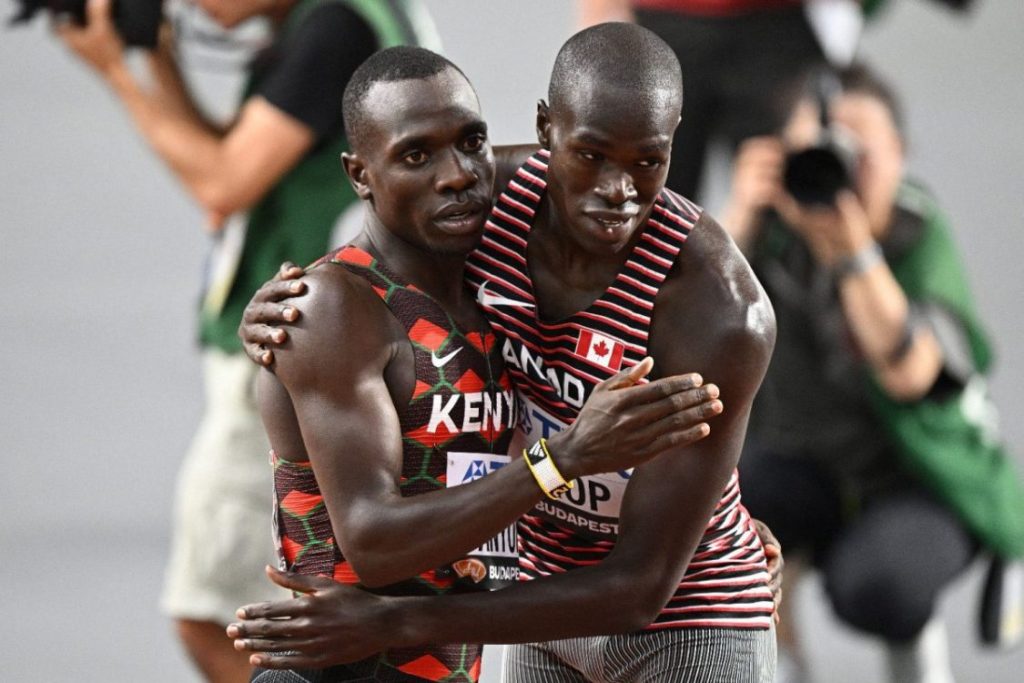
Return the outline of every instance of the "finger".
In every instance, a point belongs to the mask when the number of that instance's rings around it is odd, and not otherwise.
[[[87,21],[89,26],[93,26],[100,22],[109,21],[111,14],[111,0],[88,0],[86,11]]]
[[[323,576],[305,575],[281,571],[267,564],[264,571],[270,579],[278,585],[291,590],[304,593],[315,593],[322,590],[339,586],[333,579]]]
[[[243,348],[247,356],[254,362],[265,367],[269,367],[273,364],[274,360],[273,352],[266,348],[263,344],[255,343],[251,343],[243,341]]]
[[[641,362],[629,368],[620,371],[612,377],[599,384],[597,388],[607,390],[617,389],[634,386],[650,373],[654,363],[653,358],[647,356]]]
[[[654,458],[674,449],[680,449],[685,446],[695,443],[711,434],[711,426],[705,421],[687,426],[669,430],[649,428],[651,431],[638,432],[637,439],[642,444],[636,452],[638,463]]]
[[[288,339],[288,335],[285,330],[267,325],[254,323],[244,323],[240,331],[242,339],[249,344],[268,346],[266,347],[282,345]]]
[[[236,640],[248,640],[256,638],[261,638],[279,641],[307,636],[303,632],[303,626],[308,620],[296,618],[268,617],[262,618],[245,619],[231,624],[225,629],[228,636]],[[280,604],[295,603],[297,599],[292,601],[287,601],[260,603],[243,607],[235,615],[239,617],[244,610],[249,612],[256,611],[277,612]],[[297,613],[299,609],[292,609],[291,613]]]
[[[713,417],[721,413],[723,406],[719,398],[720,392],[717,385],[709,384],[695,388],[671,393],[662,398],[655,399],[648,394],[648,402],[640,402],[622,411],[622,424],[637,428],[665,418],[674,416],[679,419],[677,426],[685,424],[686,419],[691,423]],[[666,387],[666,391],[672,390]]]
[[[753,517],[752,522],[756,532],[767,553],[768,547],[774,547],[777,554],[781,555],[781,543],[766,524],[762,521]]]
[[[690,391],[703,386],[703,377],[697,373],[689,373],[684,375],[674,375],[658,379],[644,384],[623,388],[616,396],[623,408],[655,404],[682,392]]]
[[[650,413],[656,411],[660,416],[651,425],[656,433],[677,431],[685,429],[708,420],[724,412],[724,403],[719,399],[704,395],[706,388],[701,388],[685,394],[678,394],[651,408]],[[703,396],[699,401],[690,403],[689,394],[699,394]]]
[[[253,301],[246,307],[243,319],[249,324],[261,323],[265,325],[292,323],[296,321],[301,314],[297,308],[289,304],[276,302],[259,302]]]
[[[261,653],[250,656],[249,661],[252,666],[267,669],[307,669],[320,668],[321,659],[317,657],[299,654],[289,654]]]
[[[261,304],[272,303],[279,304],[283,301],[293,297],[304,292],[306,288],[305,283],[299,280],[290,280],[286,281],[278,280],[270,280],[258,289],[251,301],[251,305],[256,306]]]
[[[277,638],[272,639],[262,638],[236,638],[233,642],[233,646],[236,651],[246,651],[258,653],[286,653],[293,654],[302,653],[314,642],[307,639],[299,639]]]
[[[282,263],[275,278],[279,280],[293,280],[302,276],[305,271],[300,267],[289,261]]]
[[[721,401],[715,399],[668,415],[636,431],[635,438],[641,444],[649,443],[655,448],[663,449],[673,446],[688,445],[707,436],[710,432],[710,425],[705,422],[725,410]],[[667,445],[661,441],[667,440]]]

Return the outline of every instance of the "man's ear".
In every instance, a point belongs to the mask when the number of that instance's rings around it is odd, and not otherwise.
[[[349,181],[359,198],[365,200],[370,200],[372,197],[372,192],[367,182],[367,173],[365,164],[357,153],[343,152],[341,158],[345,173]]]
[[[550,149],[550,112],[548,104],[543,99],[539,99],[537,104],[536,129],[538,140],[541,146],[546,149]]]

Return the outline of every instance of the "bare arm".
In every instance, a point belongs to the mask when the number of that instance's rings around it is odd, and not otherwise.
[[[238,648],[262,652],[252,658],[253,663],[274,668],[328,664],[355,659],[381,648],[435,642],[518,642],[627,631],[646,626],[667,602],[690,560],[739,457],[752,400],[765,371],[774,341],[774,319],[769,303],[734,246],[716,225],[705,226],[698,237],[711,232],[706,249],[689,255],[679,272],[685,272],[658,302],[652,345],[664,373],[696,364],[720,380],[729,407],[706,440],[671,450],[636,469],[627,489],[620,517],[620,534],[613,552],[600,564],[514,586],[495,593],[423,598],[379,598],[319,582],[274,574],[277,582],[311,594],[293,601],[250,606],[239,611],[247,621],[229,628]],[[304,654],[267,654],[298,649]],[[709,261],[716,264],[711,270],[700,265]]]
[[[912,325],[909,301],[878,249],[867,215],[860,201],[852,192],[845,191],[838,196],[835,208],[813,209],[799,206],[789,197],[778,203],[784,218],[807,243],[815,259],[824,266],[839,269],[839,291],[845,317],[858,346],[883,389],[895,399],[909,401],[923,397],[934,383],[942,368],[944,360],[941,346],[929,327]],[[843,266],[851,260],[857,263],[855,267]]]
[[[282,453],[286,459],[310,458],[340,546],[364,584],[374,586],[389,584],[460,557],[504,529],[544,495],[521,459],[474,483],[406,498],[398,489],[402,466],[401,431],[395,406],[408,400],[413,381],[413,355],[405,334],[371,290],[340,267],[319,267],[304,279],[309,289],[307,314],[293,330],[292,341],[279,350],[275,374],[287,391],[295,411],[306,453]],[[567,477],[612,470],[644,461],[677,443],[700,439],[710,430],[704,421],[719,411],[716,386],[702,386],[695,375],[682,375],[646,385],[633,386],[651,365],[643,364],[602,385],[571,429],[550,441],[552,453]]]
[[[153,82],[152,93],[158,100],[160,107],[173,112],[177,115],[191,119],[198,125],[219,136],[224,133],[203,117],[191,97],[178,65],[175,50],[173,28],[166,23],[161,27],[156,48],[146,53],[146,57]]]
[[[155,90],[144,89],[129,69],[124,59],[124,49],[110,18],[110,0],[90,0],[88,7],[88,24],[84,27],[63,26],[60,31],[65,42],[95,69],[113,89],[142,135],[210,216],[213,225],[217,228],[226,216],[253,204],[298,161],[314,142],[314,134],[311,129],[259,97],[252,98],[244,105],[237,123],[226,136],[220,137],[183,106],[161,106],[168,101],[177,101],[167,73],[160,73],[159,56]]]
[[[765,371],[774,343],[774,317],[766,298],[739,253],[717,225],[707,224],[693,235],[702,246],[688,245],[679,277],[659,295],[650,345],[662,373],[673,373],[681,367],[698,367],[721,386],[727,407],[707,439],[663,454],[636,469],[627,488],[620,515],[620,533],[614,549],[601,564],[522,584],[490,595],[462,595],[435,601],[419,600],[415,607],[399,602],[395,609],[402,628],[395,645],[473,638],[477,642],[521,642],[636,630],[650,623],[670,598],[686,568],[740,456],[751,404]],[[489,611],[502,614],[500,621],[480,618]]]

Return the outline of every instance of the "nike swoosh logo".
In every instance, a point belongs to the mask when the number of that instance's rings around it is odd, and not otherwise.
[[[483,281],[478,291],[477,302],[482,307],[489,307],[504,306],[524,308],[534,308],[533,304],[492,294],[486,292],[487,281]]]
[[[461,351],[465,347],[459,347],[450,353],[442,357],[438,357],[434,351],[431,352],[431,359],[432,365],[436,368],[440,368],[445,365]]]

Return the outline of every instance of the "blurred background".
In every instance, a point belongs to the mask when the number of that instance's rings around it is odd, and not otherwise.
[[[0,440],[6,451],[4,476],[0,480],[0,567],[2,678],[8,681],[198,681],[156,606],[167,550],[172,483],[200,413],[201,394],[193,315],[207,242],[200,212],[132,130],[128,118],[102,84],[69,56],[40,21],[20,30],[0,29],[0,289],[5,295],[4,347],[0,368]],[[907,111],[911,173],[926,180],[953,221],[982,315],[996,343],[998,360],[992,384],[1006,440],[1024,455],[1024,356],[1015,345],[1024,335],[1024,158],[1023,3],[1019,0],[981,0],[968,15],[955,15],[923,0],[895,0],[865,34],[860,53],[896,87]],[[533,113],[558,46],[575,29],[574,3],[537,0],[480,3],[467,0],[433,0],[430,4],[448,54],[476,84],[495,143],[533,142]],[[815,634],[810,665],[819,678],[840,683],[881,679],[881,655],[873,645],[838,626],[821,602],[819,585],[809,580],[796,597],[806,632]],[[1019,682],[1024,653],[983,652],[975,642],[980,564],[961,578],[943,600],[958,681]],[[208,55],[198,46],[187,63],[215,111],[230,112],[238,84],[231,78],[238,56],[224,50]],[[714,212],[726,191],[728,161],[722,153],[710,176],[703,203]],[[497,681],[497,648],[489,649],[484,681]],[[3,0],[0,10],[13,13],[15,3]]]

